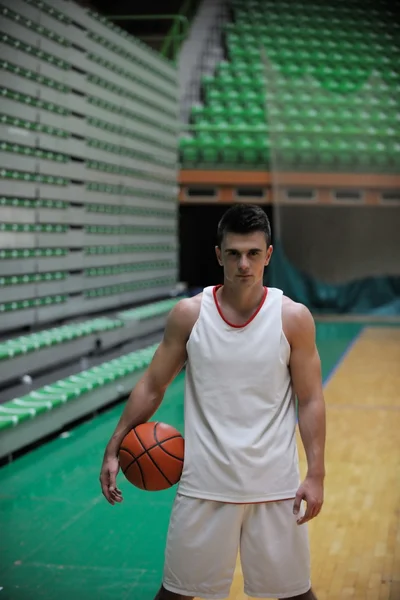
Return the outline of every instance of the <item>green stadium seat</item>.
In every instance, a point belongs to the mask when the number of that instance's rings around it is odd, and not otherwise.
[[[3,434],[5,430],[13,428],[29,420],[37,417],[51,410],[56,410],[66,403],[73,401],[98,388],[105,386],[114,381],[120,380],[147,367],[151,360],[157,347],[157,344],[134,352],[80,373],[35,390],[24,396],[11,400],[0,405],[0,430]]]
[[[400,118],[400,47],[398,41],[399,28],[393,17],[387,18],[382,7],[368,8],[359,1],[356,8],[342,3],[332,6],[321,3],[310,6],[303,2],[293,2],[253,0],[232,0],[234,22],[225,25],[227,57],[217,66],[215,76],[206,76],[203,81],[205,107],[194,107],[192,117],[200,137],[208,131],[208,137],[200,138],[201,160],[211,161],[215,159],[224,163],[263,164],[272,156],[291,165],[315,165],[331,169],[372,168],[376,170],[398,169],[398,129]],[[193,161],[196,153],[195,142],[181,142],[182,153]],[[215,129],[210,133],[210,125],[218,126],[220,133]],[[266,65],[260,51],[263,46]]]

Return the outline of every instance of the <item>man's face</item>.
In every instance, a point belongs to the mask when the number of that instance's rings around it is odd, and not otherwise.
[[[235,285],[249,287],[258,283],[263,280],[264,270],[270,260],[272,252],[272,245],[267,249],[266,237],[262,231],[257,231],[252,233],[246,234],[227,233],[222,241],[221,248],[216,247],[216,253],[219,264],[224,267],[224,279]]]

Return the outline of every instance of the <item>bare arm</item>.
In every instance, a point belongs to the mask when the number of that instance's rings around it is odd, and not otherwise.
[[[115,482],[119,467],[117,458],[120,445],[126,434],[134,427],[149,420],[159,407],[163,399],[166,389],[183,367],[186,361],[186,343],[195,319],[193,303],[187,300],[181,300],[172,310],[168,317],[163,338],[155,353],[151,363],[132,391],[114,431],[106,447],[100,478],[103,493],[110,503],[118,502],[122,499],[120,491],[116,487]]]
[[[288,329],[291,347],[290,369],[294,388],[298,401],[298,411],[299,429],[306,455],[308,468],[305,481],[300,488],[295,503],[295,508],[299,510],[301,499],[307,499],[307,511],[301,523],[317,516],[322,506],[323,498],[323,483],[325,475],[325,454],[326,422],[325,407],[322,384],[320,359],[315,340],[315,325],[312,316],[306,307],[294,303],[289,310]]]

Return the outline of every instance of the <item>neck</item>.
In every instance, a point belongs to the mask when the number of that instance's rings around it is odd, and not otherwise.
[[[258,307],[263,297],[265,289],[262,280],[245,289],[241,289],[236,286],[233,286],[229,281],[225,281],[219,292],[221,299],[235,310],[242,313],[246,313],[253,310]]]

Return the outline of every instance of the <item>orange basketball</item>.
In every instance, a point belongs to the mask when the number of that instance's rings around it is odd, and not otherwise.
[[[157,491],[166,489],[171,487],[179,481],[182,472],[184,455],[184,440],[180,432],[170,425],[159,422],[147,422],[132,429],[124,438],[119,449],[119,461],[121,469],[125,476],[134,486],[147,491]]]

